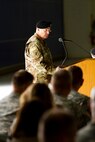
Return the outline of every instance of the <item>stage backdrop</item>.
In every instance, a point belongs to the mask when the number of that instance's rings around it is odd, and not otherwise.
[[[35,25],[38,20],[43,19],[50,20],[52,23],[52,32],[51,36],[48,40],[47,42],[49,47],[51,51],[53,56],[53,60],[63,59],[65,55],[64,50],[64,49],[61,43],[58,42],[58,38],[63,36],[64,31],[63,18],[63,0],[0,0],[0,68],[17,64],[24,63],[24,54],[25,44],[27,40],[35,31]]]

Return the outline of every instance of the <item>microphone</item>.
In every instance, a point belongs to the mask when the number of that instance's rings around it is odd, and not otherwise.
[[[65,54],[66,55],[61,65],[63,65],[65,62],[68,56],[68,52],[67,52],[65,44],[66,42],[70,42],[74,44],[84,51],[91,56],[93,54],[89,53],[91,52],[86,49],[82,47],[75,42],[71,40],[59,37],[58,40],[60,42],[61,42],[64,48]]]
[[[59,39],[58,37],[58,41],[63,43],[64,42],[62,38],[60,37]]]
[[[68,56],[68,55],[64,41],[61,37],[57,39],[59,40],[57,41],[61,42],[64,48],[65,53],[65,57],[61,65],[62,66],[65,62]]]
[[[59,42],[65,42],[63,41],[69,42],[73,41],[68,39],[62,38],[61,37],[59,38],[58,39]]]

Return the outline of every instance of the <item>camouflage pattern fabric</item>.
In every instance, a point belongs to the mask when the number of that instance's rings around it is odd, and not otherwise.
[[[12,123],[14,118],[15,118],[16,114],[17,113],[13,113],[13,114],[6,116],[0,117],[0,142],[2,141],[6,142],[6,140],[8,136],[8,132],[10,127]]]
[[[95,142],[95,123],[91,122],[88,123],[88,124],[77,132],[76,138],[76,142]]]
[[[5,142],[7,137],[8,131],[14,119],[19,108],[19,95],[17,94],[11,93],[11,94],[1,100],[0,101],[0,142]]]
[[[40,40],[42,39],[38,39],[36,33],[31,37],[29,37],[31,38],[27,41],[25,51],[25,67],[27,71],[34,75],[35,81],[36,83],[36,81],[40,82],[38,81],[43,81],[47,80],[47,76],[48,74],[52,74],[53,70],[54,70],[53,66],[52,57],[50,51],[45,42],[45,41]]]
[[[90,116],[90,105],[89,107],[90,103],[90,98],[89,97],[79,93],[72,89],[69,95],[68,94],[68,99],[74,101],[72,102],[76,102],[79,106],[81,106],[86,113],[86,110],[89,114]]]
[[[77,104],[81,109],[82,116],[81,117],[81,124],[80,128],[81,128],[87,124],[88,122],[88,120],[89,122],[91,118],[90,107],[90,103],[89,105],[90,101],[89,103],[90,99],[90,98],[75,91],[76,90],[71,90],[70,94],[68,96],[68,100],[70,100],[77,103]]]
[[[68,98],[64,97],[66,98],[62,97],[64,96],[54,95],[54,100],[55,104],[59,107],[67,108],[68,109],[74,114],[77,124],[77,129],[79,129],[85,125],[86,125],[85,122],[86,124],[89,120],[89,117],[84,115],[84,112],[81,108],[77,103],[72,101],[73,100],[68,100]]]

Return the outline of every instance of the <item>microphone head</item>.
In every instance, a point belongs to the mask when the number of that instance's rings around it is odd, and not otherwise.
[[[61,37],[59,38],[58,39],[59,42],[63,42],[63,40]]]

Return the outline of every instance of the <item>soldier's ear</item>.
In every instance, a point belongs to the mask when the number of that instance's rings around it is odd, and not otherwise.
[[[36,32],[40,31],[38,30],[40,29],[36,27]]]

